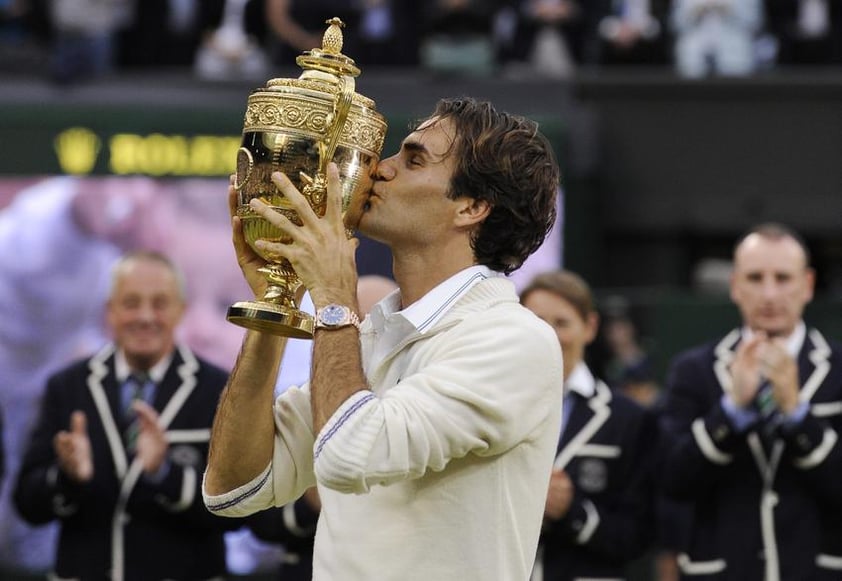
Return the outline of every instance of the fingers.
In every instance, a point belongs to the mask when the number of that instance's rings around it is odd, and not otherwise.
[[[232,229],[232,244],[239,263],[242,268],[245,263],[259,259],[246,241],[242,221],[237,212],[239,205],[239,197],[238,193],[233,185],[229,185],[228,192],[228,200]],[[231,175],[231,181],[233,182],[235,176]]]
[[[327,203],[324,217],[332,221],[341,220],[342,212],[342,197],[341,184],[338,167],[336,163],[332,162],[328,164],[327,173]]]
[[[70,433],[65,431],[61,431],[56,433],[53,439],[53,446],[56,453],[60,459],[65,457],[70,452]]]
[[[317,231],[324,226],[325,222],[330,223],[316,215],[308,200],[295,186],[286,175],[281,172],[274,172],[271,177],[274,184],[284,196],[301,221],[301,227],[294,223],[288,218],[258,198],[253,198],[249,203],[251,208],[259,215],[278,228],[291,239],[293,243],[300,242],[308,236],[304,233]],[[339,197],[339,212],[336,208],[330,209],[331,215],[341,215],[341,194],[338,173],[338,169],[334,163],[329,165],[329,182],[334,184],[327,189],[335,196]],[[289,245],[259,240],[255,244],[263,250],[275,252],[288,259],[292,260],[291,253],[292,249]],[[331,206],[330,198],[327,205]]]
[[[93,474],[93,464],[90,444],[87,433],[87,423],[85,414],[80,411],[76,411],[71,414],[70,421],[70,431],[60,431],[53,437],[53,444],[61,470],[72,479],[81,482],[89,481]]]
[[[236,179],[234,173],[229,177],[228,198],[229,213],[232,218],[237,215],[237,210],[239,203],[239,198],[237,190],[234,185],[235,179]]]
[[[737,355],[757,367],[760,374],[767,378],[771,379],[777,370],[786,367],[795,360],[787,353],[785,342],[779,339],[768,339],[764,333],[758,333],[749,340],[738,346]]]
[[[258,198],[254,198],[250,200],[249,205],[256,213],[281,230],[291,238],[296,239],[296,235],[298,231],[298,227],[285,216]]]
[[[132,405],[133,410],[137,413],[141,429],[159,428],[158,424],[159,414],[154,408],[144,401],[140,400],[136,400]]]
[[[83,436],[87,436],[87,421],[84,412],[76,411],[71,414],[70,423],[71,431],[73,435]]]
[[[748,357],[756,360],[760,347],[766,339],[765,333],[761,331],[755,334],[749,339],[745,341],[741,341],[737,347],[736,353],[737,357],[744,358]]]
[[[307,199],[295,186],[283,172],[274,172],[271,176],[272,181],[297,213],[303,225],[309,227],[315,224],[318,220]],[[289,234],[293,233],[286,230],[290,227],[283,228],[282,224],[278,224],[267,215],[261,211],[263,216],[285,230]],[[282,222],[296,228],[289,220],[279,213],[274,213],[279,216],[285,219]],[[257,211],[257,209],[253,202],[251,207]],[[269,207],[261,202],[262,206],[267,208]]]
[[[232,241],[236,256],[250,258],[253,253],[246,240],[243,230],[242,220],[237,216],[232,216]]]

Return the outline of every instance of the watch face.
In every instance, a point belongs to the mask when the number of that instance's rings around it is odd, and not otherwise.
[[[326,325],[333,326],[341,324],[346,320],[346,313],[344,307],[337,305],[328,305],[321,310],[320,315],[321,321]]]

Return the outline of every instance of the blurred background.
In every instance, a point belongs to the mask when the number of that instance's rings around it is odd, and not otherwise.
[[[550,267],[562,265],[583,275],[596,290],[605,324],[589,355],[594,368],[613,384],[635,390],[643,401],[655,400],[669,359],[677,352],[739,322],[727,294],[732,244],[743,231],[760,221],[784,221],[805,235],[818,275],[817,297],[805,315],[831,336],[842,340],[842,2],[835,0],[163,0],[0,0],[0,234],[16,242],[13,255],[4,259],[0,282],[7,291],[12,271],[34,288],[56,270],[42,254],[53,252],[40,233],[51,231],[57,218],[37,220],[76,194],[44,194],[46,189],[101,191],[105,197],[64,215],[82,219],[87,233],[121,249],[150,237],[197,268],[208,256],[235,268],[231,251],[210,242],[209,228],[194,226],[194,218],[206,219],[225,232],[225,181],[233,169],[247,95],[273,77],[298,77],[295,55],[320,45],[325,19],[337,15],[346,23],[344,52],[362,68],[356,90],[373,99],[390,124],[384,155],[394,153],[410,122],[427,114],[440,97],[463,95],[492,100],[498,107],[535,118],[554,145],[563,171],[563,228],[544,250]],[[363,273],[391,274],[388,253],[364,240],[360,262]],[[30,405],[37,387],[15,399],[9,369],[0,367],[0,406]],[[229,367],[234,355],[214,349],[198,330],[192,338],[197,349]],[[244,291],[235,280],[210,301],[221,311]],[[39,379],[69,356],[67,350],[35,361]],[[212,287],[221,275],[196,273],[196,287]],[[147,222],[126,220],[140,216],[137,203],[155,207]],[[70,301],[68,292],[52,289],[44,300]],[[164,224],[180,236],[151,235]],[[20,338],[4,330],[5,347]],[[43,334],[61,334],[62,327],[42,328]],[[195,319],[200,323],[214,316],[210,310]]]

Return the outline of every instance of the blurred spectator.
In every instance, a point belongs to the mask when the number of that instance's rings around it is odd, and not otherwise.
[[[602,372],[607,383],[613,388],[621,391],[645,407],[652,407],[659,395],[659,386],[656,380],[651,356],[643,346],[637,325],[631,315],[628,300],[620,296],[609,296],[604,299],[602,308],[604,319],[601,330],[602,348],[606,351],[602,356]]]
[[[215,28],[222,20],[225,0],[145,0],[135,2],[134,16],[120,36],[120,66],[127,68],[140,68],[178,66],[189,66],[193,64],[197,50],[204,35]]]
[[[20,193],[0,214],[0,271],[4,272],[0,285],[0,315],[4,322],[0,329],[0,403],[6,414],[7,467],[9,479],[16,478],[23,449],[27,443],[47,377],[69,361],[93,352],[108,340],[102,324],[101,308],[107,293],[109,268],[122,249],[138,245],[153,247],[167,229],[174,213],[168,196],[159,196],[154,181],[147,178],[97,179],[52,178],[41,182]],[[56,529],[53,525],[34,528],[23,522],[10,505],[10,487],[5,487],[0,498],[0,568],[30,572],[45,572],[52,563]],[[117,188],[121,196],[112,195]]]
[[[564,397],[561,431],[548,492],[538,555],[532,577],[533,581],[574,581],[578,579],[624,579],[626,567],[651,546],[654,530],[654,473],[658,442],[655,416],[595,377],[584,361],[585,348],[596,336],[599,320],[590,288],[581,277],[567,271],[553,271],[540,274],[521,292],[521,303],[551,326],[557,335],[564,355]]]
[[[620,314],[606,317],[603,330],[610,356],[606,366],[606,379],[612,387],[618,388],[645,407],[650,407],[658,395],[658,386],[654,376],[651,358],[641,345],[636,325],[628,315]]]
[[[104,312],[114,340],[93,356],[77,360],[50,377],[37,423],[23,459],[14,490],[15,507],[26,520],[36,525],[58,521],[61,530],[52,576],[62,579],[114,579],[122,581],[143,581],[155,579],[215,580],[226,574],[223,531],[239,527],[240,522],[211,515],[204,506],[200,492],[209,447],[210,431],[219,397],[227,381],[227,372],[198,357],[174,336],[186,306],[184,278],[174,263],[158,252],[136,251],[124,255],[113,267],[110,289]]]
[[[572,75],[576,67],[584,58],[584,45],[588,21],[586,13],[590,0],[517,0],[517,30],[514,43],[515,49],[512,55],[514,62],[507,68],[509,73],[517,73],[518,63],[526,68],[531,74],[556,78],[563,78]]]
[[[47,76],[50,70],[50,56],[51,28],[46,10],[42,5],[48,0],[0,0],[0,72],[19,72]]]
[[[601,65],[624,64],[637,64],[648,65],[665,64],[669,62],[667,48],[667,34],[668,0],[589,0],[589,9],[595,15],[595,25],[589,49],[593,53],[588,60]]]
[[[325,22],[331,18],[338,17],[347,25],[343,30],[343,53],[354,60],[359,53],[359,10],[355,3],[347,0],[265,0],[266,19],[269,25],[268,49],[274,63],[283,66],[294,66],[296,57],[303,52],[322,47],[322,39],[327,26]]]
[[[256,35],[250,33],[247,12],[248,6],[255,3],[250,0],[225,0],[221,24],[207,32],[196,55],[195,69],[199,77],[213,79],[235,79],[240,78],[261,79],[266,76],[268,69],[268,61]]]
[[[840,507],[839,476],[842,471],[842,449],[838,443],[842,420],[838,407],[842,397],[842,346],[827,339],[823,333],[803,320],[804,309],[814,297],[815,279],[807,246],[797,233],[781,224],[763,224],[752,228],[735,244],[731,297],[741,316],[741,325],[717,339],[680,353],[671,364],[662,416],[665,450],[662,473],[665,494],[692,507],[692,527],[685,550],[677,559],[684,578],[703,578],[725,581],[764,580],[839,580],[842,560],[842,511]]]
[[[675,61],[678,73],[683,77],[698,78],[710,75],[729,76],[744,76],[752,73],[756,70],[755,40],[762,27],[764,18],[762,0],[674,0],[671,17],[675,35]]]
[[[491,74],[496,68],[496,55],[493,33],[496,14],[502,3],[496,0],[433,0],[425,5],[422,35],[419,54],[421,65],[428,70],[437,73],[482,76]]]
[[[48,375],[71,360],[93,353],[108,341],[100,310],[107,292],[109,268],[122,251],[135,248],[157,248],[168,252],[185,273],[189,303],[178,336],[201,356],[226,369],[232,366],[242,341],[243,329],[224,320],[225,309],[232,303],[252,296],[237,267],[230,241],[231,232],[225,195],[214,198],[208,194],[224,188],[224,180],[204,179],[157,180],[145,177],[123,178],[99,177],[95,178],[52,178],[40,181],[18,193],[0,213],[0,314],[5,322],[0,327],[0,407],[4,408],[7,480],[15,479]],[[11,506],[9,485],[0,493],[0,579],[7,572],[37,573],[46,571],[53,562],[56,526],[33,527],[23,522]],[[300,383],[308,376],[309,348],[291,340],[279,382]]]
[[[823,65],[842,62],[842,3],[837,0],[767,0],[767,13],[770,30],[778,40],[778,63],[784,65]]]
[[[59,82],[72,82],[84,78],[101,76],[112,71],[117,53],[117,32],[131,20],[132,0],[112,0],[105,2],[98,0],[51,0],[49,4],[49,12],[53,30],[52,63],[52,77]]]

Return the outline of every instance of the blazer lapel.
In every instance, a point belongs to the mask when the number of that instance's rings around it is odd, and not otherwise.
[[[555,460],[553,468],[557,470],[563,470],[598,431],[611,415],[609,404],[612,398],[610,390],[604,383],[597,381],[593,395],[589,399],[577,395],[576,404],[571,412],[561,440],[560,449]]]
[[[714,361],[713,366],[715,375],[720,386],[723,392],[731,394],[732,388],[732,381],[731,377],[730,366],[735,356],[734,350],[741,337],[740,329],[735,329],[723,338],[714,348]]]
[[[90,372],[87,379],[88,387],[104,429],[115,467],[117,477],[122,480],[126,474],[128,467],[128,461],[119,427],[121,423],[115,416],[119,407],[119,395],[114,372],[114,345],[108,345],[90,359],[89,364]],[[105,385],[113,386],[111,398]]]
[[[816,329],[809,329],[799,356],[799,378],[802,386],[799,395],[799,402],[810,402],[828,375],[831,366],[829,359],[832,350],[821,333]]]
[[[188,348],[179,346],[162,383],[159,388],[155,398],[155,408],[160,412],[159,420],[162,426],[166,430],[183,406],[185,402],[197,385],[197,375],[199,368],[199,362]]]

